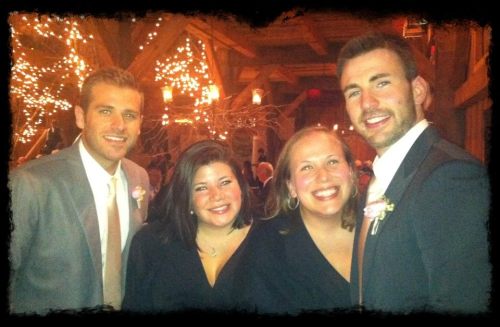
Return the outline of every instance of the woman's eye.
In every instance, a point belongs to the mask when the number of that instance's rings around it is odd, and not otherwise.
[[[221,186],[222,184],[224,186],[229,184],[233,182],[230,180],[224,180],[221,182]]]

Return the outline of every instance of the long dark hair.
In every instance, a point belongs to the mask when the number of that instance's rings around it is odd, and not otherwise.
[[[164,240],[173,239],[180,240],[189,248],[196,247],[196,237],[198,226],[197,217],[191,214],[192,206],[192,187],[195,174],[200,167],[216,162],[220,162],[229,165],[236,178],[241,190],[241,208],[235,221],[232,227],[238,229],[243,227],[251,222],[251,209],[249,188],[238,162],[233,156],[230,148],[225,144],[221,142],[213,140],[204,140],[195,143],[188,147],[180,156],[174,168],[164,201],[165,207],[164,216],[160,218],[160,223],[163,223],[162,234]]]

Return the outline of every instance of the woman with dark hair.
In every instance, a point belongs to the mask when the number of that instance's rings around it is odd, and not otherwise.
[[[144,227],[132,241],[128,265],[126,291],[123,310],[153,312],[198,309],[216,309],[223,310],[232,309],[235,302],[232,297],[234,273],[244,250],[251,223],[249,192],[246,181],[237,162],[226,145],[217,141],[207,140],[194,143],[181,154],[175,168],[165,196],[165,211],[150,224]]]
[[[308,127],[293,135],[284,146],[278,159],[267,204],[267,210],[272,217],[260,223],[251,236],[248,247],[248,256],[241,267],[242,273],[237,276],[241,278],[240,301],[242,307],[262,313],[296,314],[306,310],[322,310],[345,309],[351,306],[349,285],[357,198],[357,180],[354,161],[348,146],[335,132],[323,127]]]

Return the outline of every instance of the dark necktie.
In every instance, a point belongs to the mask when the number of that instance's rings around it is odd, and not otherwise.
[[[116,309],[120,309],[121,303],[121,241],[120,222],[118,208],[116,198],[116,178],[112,177],[109,184],[108,207],[108,236],[106,254],[106,263],[104,285],[104,303],[111,305]]]

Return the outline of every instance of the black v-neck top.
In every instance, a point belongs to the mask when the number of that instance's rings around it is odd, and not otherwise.
[[[161,242],[158,231],[161,225],[155,223],[146,226],[135,235],[131,245],[127,268],[127,274],[126,291],[122,307],[124,310],[146,312],[167,312],[198,309],[205,310],[227,310],[234,309],[235,302],[232,297],[239,292],[233,290],[234,274],[246,247],[247,240],[252,231],[252,227],[246,238],[221,270],[213,287],[209,283],[202,264],[201,259],[196,248],[187,249],[180,241]]]
[[[250,237],[247,249],[248,255],[239,267],[245,271],[237,274],[238,284],[241,285],[239,302],[241,307],[252,312],[263,313],[297,314],[303,311],[318,310],[332,311],[336,309],[346,309],[351,308],[350,285],[327,260],[317,248],[299,215],[299,210],[295,210],[290,217],[280,216],[260,223]]]

